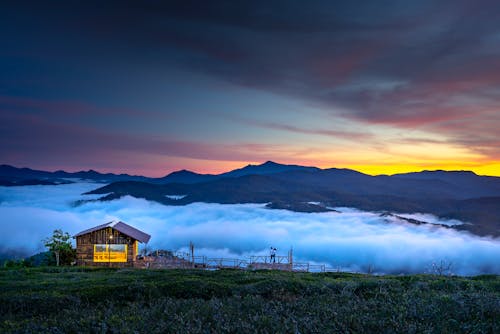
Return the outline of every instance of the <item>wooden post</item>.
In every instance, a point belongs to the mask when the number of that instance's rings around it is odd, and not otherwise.
[[[195,264],[194,263],[194,245],[190,240],[190,244],[189,246],[191,254],[192,266],[193,268]]]
[[[290,268],[290,271],[293,271],[293,247],[291,247],[289,251],[288,260]]]
[[[112,228],[109,228],[108,231],[108,266],[111,267],[111,260],[110,256],[111,252],[110,247],[111,249],[111,243],[113,239],[113,232]]]

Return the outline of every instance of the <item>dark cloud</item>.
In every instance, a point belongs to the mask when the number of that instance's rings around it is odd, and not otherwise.
[[[370,133],[364,132],[347,131],[331,129],[309,128],[274,122],[268,122],[255,120],[245,119],[236,119],[236,120],[245,124],[265,128],[290,132],[303,134],[318,135],[330,137],[357,141],[369,139],[374,137]]]
[[[85,102],[79,101],[65,101],[63,100],[53,101],[29,98],[24,98],[12,96],[0,96],[0,109],[14,111],[19,114],[23,113],[40,115],[47,119],[56,119],[65,116],[73,117],[86,116],[98,116],[103,114],[107,114],[113,116],[144,116],[146,113],[148,117],[162,116],[148,111],[136,110],[129,108],[124,108],[102,107]]]
[[[500,51],[499,44],[500,28],[495,13],[499,5],[491,1],[479,2],[475,1],[427,2],[405,8],[396,2],[387,1],[376,4],[327,2],[305,6],[302,1],[283,4],[223,2],[209,7],[185,4],[162,8],[166,16],[156,22],[158,31],[151,31],[150,41],[174,49],[185,56],[180,62],[185,66],[214,75],[237,84],[304,98],[332,109],[332,116],[341,116],[372,123],[379,123],[407,127],[424,126],[458,118],[473,113],[480,117],[482,112],[499,106],[499,96],[484,96],[485,91],[500,84]]]
[[[236,161],[261,161],[270,156],[286,159],[286,154],[300,152],[301,148],[295,148],[285,145],[262,144],[245,142],[241,143],[209,143],[202,141],[184,141],[168,135],[160,137],[139,135],[121,131],[100,129],[62,120],[47,119],[46,114],[24,113],[4,109],[0,116],[0,130],[2,137],[0,144],[0,157],[6,161],[18,161],[18,164],[27,164],[32,167],[40,166],[54,170],[59,169],[63,166],[78,170],[85,168],[102,168],[115,171],[124,172],[135,167],[146,171],[153,160],[164,164],[166,158],[183,158],[201,160]],[[47,102],[30,100],[25,103],[17,103],[23,105],[44,106]],[[85,113],[85,108],[79,111]],[[94,111],[94,106],[89,111]]]
[[[240,86],[302,99],[329,111],[331,118],[342,117],[368,124],[381,124],[403,128],[421,128],[426,131],[446,134],[454,142],[485,154],[495,154],[496,130],[500,123],[484,115],[500,108],[500,25],[497,14],[500,10],[500,2],[485,0],[404,2],[396,1],[318,1],[311,3],[300,1],[201,1],[21,2],[6,3],[0,15],[0,33],[5,45],[0,51],[0,69],[4,74],[0,81],[0,95],[21,96],[68,94],[66,86],[73,87],[73,94],[92,90],[92,82],[100,82],[100,75],[112,68],[147,68],[164,76],[172,68],[199,73]],[[334,130],[308,130],[296,125],[285,125],[262,121],[259,126],[295,132],[347,136]],[[470,140],[479,129],[493,121],[495,125],[482,131],[480,138]],[[458,131],[449,124],[465,124]]]

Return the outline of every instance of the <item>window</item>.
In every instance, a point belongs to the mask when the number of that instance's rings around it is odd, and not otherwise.
[[[127,244],[94,244],[94,262],[127,262]]]

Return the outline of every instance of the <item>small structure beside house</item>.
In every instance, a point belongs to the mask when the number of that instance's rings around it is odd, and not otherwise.
[[[77,264],[80,265],[97,266],[132,267],[136,261],[138,253],[138,243],[146,243],[150,240],[151,236],[121,221],[113,221],[83,231],[75,235],[76,242]]]

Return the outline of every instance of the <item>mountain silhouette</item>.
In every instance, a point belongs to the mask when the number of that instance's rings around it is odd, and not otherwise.
[[[26,168],[17,168],[5,165],[0,166],[0,185],[15,186],[26,184],[57,184],[63,179],[79,178],[107,184],[88,193],[93,194],[103,194],[100,200],[104,201],[116,199],[127,195],[154,201],[167,205],[185,205],[196,202],[229,204],[242,203],[266,203],[269,208],[308,212],[330,211],[335,207],[354,207],[362,210],[401,213],[430,213],[442,218],[463,220],[466,224],[455,227],[480,235],[500,236],[500,177],[480,176],[468,171],[427,171],[401,174],[372,176],[348,169],[331,168],[327,169],[294,165],[286,165],[269,161],[259,165],[250,165],[221,174],[200,174],[185,170],[178,171],[161,178],[152,178],[122,174],[102,174],[92,170],[72,173],[62,171],[52,172],[38,171]]]

